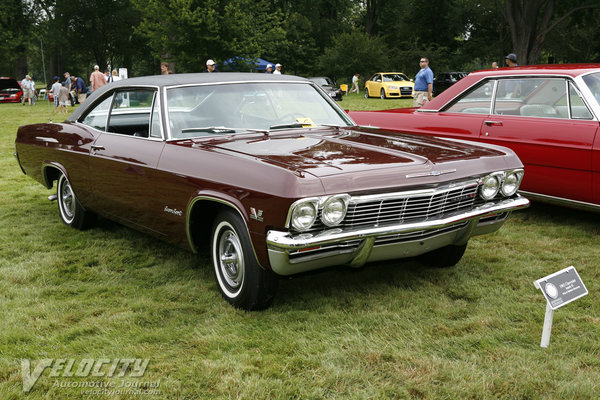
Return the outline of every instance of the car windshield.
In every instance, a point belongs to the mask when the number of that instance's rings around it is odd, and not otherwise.
[[[583,78],[584,81],[593,95],[594,98],[599,105],[600,103],[600,73],[598,72],[586,75]]]
[[[393,74],[384,74],[383,77],[384,82],[389,82],[404,81],[408,81],[408,78],[403,74],[395,73]]]
[[[311,127],[321,125],[349,126],[354,125],[345,112],[324,96],[310,83],[262,82],[260,83],[244,83],[190,86],[169,88],[166,95],[167,112],[171,138],[177,139],[224,134],[240,133],[255,130],[266,132],[278,129]]]
[[[331,85],[331,81],[330,83],[326,78],[322,77],[318,77],[309,79],[322,86],[324,86]]]

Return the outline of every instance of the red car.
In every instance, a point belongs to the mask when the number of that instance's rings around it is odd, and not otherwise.
[[[425,135],[471,140],[505,146],[513,149],[523,162],[527,173],[521,187],[521,193],[533,199],[600,212],[600,134],[599,130],[600,110],[600,64],[542,65],[479,71],[471,73],[419,109],[410,108],[370,112],[355,111],[348,114],[360,125],[378,127]]]
[[[0,103],[19,103],[23,94],[23,91],[18,81],[13,78],[7,77],[0,77]]]
[[[88,228],[98,214],[194,251],[209,247],[217,284],[224,298],[235,306],[248,310],[267,307],[274,297],[278,278],[342,264],[356,269],[369,262],[418,256],[428,265],[451,266],[460,261],[470,237],[498,230],[511,212],[528,206],[529,201],[516,193],[523,175],[521,162],[512,150],[497,146],[445,140],[357,127],[331,97],[310,80],[286,75],[222,73],[216,74],[182,74],[135,78],[115,82],[96,91],[63,123],[38,124],[19,127],[16,140],[16,155],[23,172],[50,189],[55,181],[59,215],[64,224],[80,229]]]

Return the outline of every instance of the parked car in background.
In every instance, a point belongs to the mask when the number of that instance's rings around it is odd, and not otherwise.
[[[15,79],[10,77],[0,77],[0,103],[17,103],[21,102],[21,98],[23,94],[23,91],[21,87],[19,82]]]
[[[463,78],[468,75],[468,72],[444,72],[435,75],[434,79],[433,88],[433,94],[435,97]]]
[[[311,77],[307,78],[321,86],[323,90],[327,92],[329,96],[337,101],[343,101],[343,92],[339,87],[331,78],[327,77]]]
[[[525,164],[526,176],[521,187],[522,193],[533,199],[600,212],[600,64],[563,64],[559,65],[539,65],[479,71],[470,74],[419,109],[412,108],[369,112],[350,112],[351,117],[359,124],[431,136],[472,140],[511,147]]]
[[[477,144],[357,127],[344,111],[312,81],[288,75],[270,76],[259,74],[223,73],[215,74],[180,74],[133,78],[112,83],[95,91],[64,123],[35,124],[18,128],[15,154],[22,171],[50,189],[55,181],[59,215],[64,224],[79,229],[89,228],[98,214],[194,251],[209,247],[218,288],[225,299],[235,306],[247,310],[267,308],[273,300],[279,276],[288,276],[342,264],[355,269],[369,262],[420,256],[425,264],[441,267],[454,265],[461,259],[470,237],[499,230],[511,212],[528,206],[529,201],[516,193],[523,175],[522,164],[512,150],[495,145]]]
[[[364,86],[365,92],[365,98],[374,97],[379,97],[382,99],[391,98],[414,97],[414,82],[408,78],[405,74],[398,72],[379,72],[374,74],[366,81]]]

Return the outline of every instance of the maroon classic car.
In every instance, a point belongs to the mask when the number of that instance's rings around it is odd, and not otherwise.
[[[472,140],[506,146],[514,150],[523,162],[527,173],[521,187],[521,193],[532,199],[593,211],[600,212],[600,64],[543,65],[480,71],[472,73],[445,91],[420,109],[409,108],[371,112],[349,112],[351,116],[358,124],[438,137]]]
[[[430,266],[452,266],[461,259],[470,237],[498,230],[511,212],[528,206],[529,201],[516,193],[523,175],[522,164],[512,150],[497,146],[403,134],[358,127],[318,84],[299,77],[256,74],[221,73],[154,76],[123,80],[96,90],[65,123],[28,125],[18,128],[15,154],[24,172],[50,189],[56,181],[59,216],[65,224],[78,229],[89,228],[98,214],[195,251],[203,246],[209,246],[217,282],[223,297],[236,307],[248,310],[269,307],[277,287],[277,278],[341,264],[358,269],[367,262],[419,256]]]

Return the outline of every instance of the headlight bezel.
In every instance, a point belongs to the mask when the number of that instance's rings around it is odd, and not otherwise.
[[[319,207],[320,211],[320,218],[324,225],[328,227],[333,227],[337,226],[341,224],[345,218],[346,214],[348,210],[348,203],[350,199],[350,196],[346,194],[337,195],[331,196],[323,200]],[[327,208],[336,206],[334,205],[341,205],[342,207],[341,211],[336,211],[340,213],[335,219],[333,219],[326,215],[327,211]]]
[[[503,196],[509,197],[513,196],[518,190],[522,181],[524,174],[524,169],[514,169],[506,171],[502,183],[501,188],[501,192]],[[507,183],[512,175],[517,179],[511,184],[515,186],[509,190],[507,188]]]
[[[486,201],[491,201],[496,197],[500,190],[502,183],[504,172],[496,172],[487,175],[482,178],[480,187],[479,194],[482,199]],[[486,192],[486,190],[489,186],[488,187],[488,182],[495,182],[495,189],[492,190],[492,192]]]
[[[317,220],[318,216],[318,206],[319,202],[317,198],[300,199],[291,205],[290,209],[287,224],[286,224],[288,228],[293,229],[299,232],[304,232],[310,229],[314,224]],[[301,223],[298,219],[302,216],[298,214],[303,210],[306,211],[311,209],[313,210],[313,215],[310,217],[311,219],[310,223]]]

